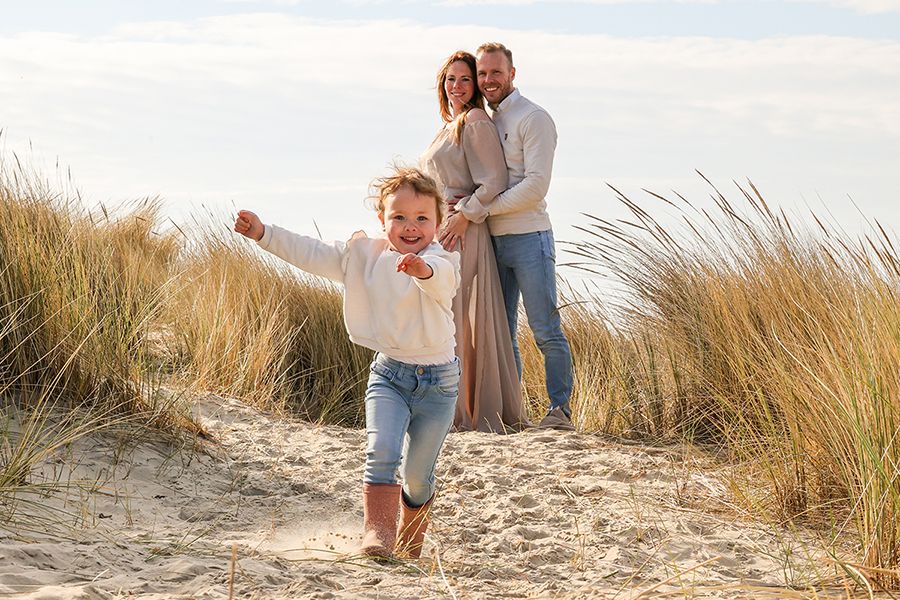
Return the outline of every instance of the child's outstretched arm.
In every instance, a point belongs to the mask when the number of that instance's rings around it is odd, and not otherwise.
[[[338,282],[344,281],[343,260],[347,244],[341,242],[327,243],[291,232],[274,225],[264,225],[255,213],[245,210],[239,210],[233,229],[238,233],[257,242],[260,248],[311,274],[322,276]]]
[[[433,274],[433,270],[423,258],[413,253],[409,253],[399,257],[397,261],[397,271],[406,273],[419,279],[429,279]]]
[[[262,239],[265,231],[265,227],[257,215],[251,211],[243,210],[238,210],[237,217],[234,226],[234,231],[254,240],[258,242]]]

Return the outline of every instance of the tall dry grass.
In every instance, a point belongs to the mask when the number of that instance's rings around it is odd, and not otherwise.
[[[92,215],[19,169],[0,173],[0,253],[5,267],[0,272],[0,522],[11,519],[30,493],[40,493],[49,483],[28,479],[34,467],[56,451],[85,436],[125,423],[136,429],[150,427],[166,434],[194,435],[203,431],[191,417],[191,394],[205,391],[239,396],[270,410],[289,410],[313,421],[359,426],[364,418],[362,396],[370,353],[349,343],[343,326],[340,291],[275,264],[223,228],[198,227],[187,236],[177,230],[161,233],[158,202],[143,202],[122,213]]]
[[[900,563],[900,259],[895,240],[875,223],[875,233],[857,240],[819,220],[817,231],[806,230],[770,208],[753,186],[742,192],[740,208],[715,191],[718,214],[698,211],[684,199],[656,199],[675,209],[685,225],[679,232],[664,227],[642,207],[619,193],[634,219],[613,223],[593,217],[586,231],[593,237],[573,250],[587,263],[615,276],[630,292],[630,299],[621,309],[619,317],[634,337],[654,332],[655,339],[634,351],[648,364],[650,349],[667,358],[657,367],[667,421],[691,439],[724,443],[736,464],[750,465],[753,473],[737,491],[754,511],[820,525],[830,523],[838,539],[850,533],[872,578],[886,586],[896,586],[896,568]],[[645,388],[648,398],[658,394]]]
[[[360,427],[364,420],[363,394],[372,352],[351,344],[343,324],[341,289],[322,280],[306,275],[280,261],[265,256],[248,241],[230,231],[225,217],[216,225],[196,225],[180,259],[180,289],[170,308],[171,328],[183,354],[183,371],[194,388],[242,397],[272,410],[288,410],[312,421]]]
[[[81,437],[124,421],[169,433],[203,433],[192,418],[188,390],[237,395],[272,410],[290,410],[311,420],[357,426],[363,422],[362,396],[370,353],[349,343],[343,326],[340,291],[268,259],[222,225],[196,225],[188,231],[162,227],[159,201],[147,200],[111,213],[85,210],[75,193],[59,192],[16,160],[0,163],[0,429],[0,501],[29,488],[28,476],[33,466],[54,451]]]
[[[662,438],[672,435],[672,423],[666,412],[668,390],[661,379],[666,377],[667,362],[658,356],[662,341],[645,331],[626,331],[608,313],[604,298],[590,289],[576,291],[564,284],[559,303],[563,328],[569,342],[573,359],[574,386],[571,398],[572,418],[580,431],[605,433],[634,438]],[[523,365],[523,392],[531,421],[538,422],[546,414],[549,403],[546,390],[543,357],[529,328],[523,324],[519,328],[520,346]]]
[[[634,219],[613,223],[589,217],[589,240],[572,248],[584,267],[615,278],[629,294],[614,307],[602,296],[564,288],[562,314],[575,362],[574,419],[579,429],[639,437],[679,437],[720,444],[743,469],[734,491],[751,510],[776,518],[830,526],[836,539],[855,539],[862,562],[882,585],[898,585],[886,570],[900,566],[900,450],[897,437],[900,430],[900,262],[894,239],[883,231],[857,241],[827,224],[808,232],[772,210],[751,187],[738,207],[717,194],[718,214],[696,211],[685,199],[665,200],[686,223],[679,231],[667,230],[644,209],[621,194]],[[349,343],[341,318],[341,290],[270,259],[230,231],[227,216],[179,230],[162,228],[158,202],[144,202],[125,213],[92,215],[18,166],[0,169],[0,392],[6,425],[0,427],[0,497],[27,484],[30,467],[60,445],[94,429],[85,425],[132,415],[161,429],[196,429],[186,408],[161,391],[185,389],[239,396],[276,411],[290,410],[314,421],[359,426],[363,420],[363,391],[371,353]],[[527,327],[522,327],[524,390],[535,420],[546,408],[542,360]],[[96,422],[74,416],[87,408],[103,418]],[[14,410],[30,411],[30,417],[12,416]]]
[[[175,238],[152,232],[160,204],[152,201],[142,203],[121,219],[91,214],[15,162],[0,164],[0,395],[0,520],[10,519],[27,494],[55,482],[34,482],[29,479],[33,467],[52,453],[82,437],[116,424],[147,425],[163,431],[197,431],[185,406],[179,406],[170,395],[161,393],[161,379],[148,360],[155,323],[167,301],[169,266],[179,249]]]
[[[151,201],[137,206],[125,219],[113,220],[107,215],[94,216],[52,191],[47,184],[18,167],[11,169],[0,163],[0,254],[3,266],[0,272],[0,387],[26,405],[31,396],[53,389],[55,399],[74,407],[101,407],[105,411],[116,407],[128,413],[142,412],[165,427],[175,415],[154,404],[153,379],[146,371],[147,341],[165,301],[168,267],[178,248],[172,236],[156,236],[151,228],[157,217],[159,204]]]

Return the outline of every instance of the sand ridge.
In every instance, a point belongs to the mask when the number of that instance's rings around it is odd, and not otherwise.
[[[736,518],[728,509],[726,492],[709,465],[680,448],[656,448],[577,433],[533,430],[508,436],[471,432],[450,434],[438,464],[440,490],[422,560],[381,565],[352,555],[361,537],[361,482],[365,441],[364,431],[316,425],[262,413],[238,401],[210,396],[197,403],[198,416],[214,438],[200,454],[156,440],[125,449],[110,435],[83,440],[42,467],[48,479],[65,475],[95,483],[93,489],[74,488],[39,499],[41,508],[21,506],[22,516],[0,532],[0,597],[39,599],[179,598],[228,599],[232,547],[237,546],[233,597],[261,599],[406,598],[633,598],[671,592],[708,598],[763,597],[747,586],[778,588],[799,574],[786,567],[785,552],[798,556],[812,547],[808,541]],[[28,524],[50,509],[64,511],[66,526],[48,534],[28,530]]]

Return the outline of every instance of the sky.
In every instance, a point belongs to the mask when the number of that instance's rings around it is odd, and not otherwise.
[[[664,222],[678,216],[643,189],[669,196],[676,191],[701,208],[712,206],[709,186],[695,171],[703,172],[727,197],[739,202],[736,184],[752,181],[769,202],[803,221],[811,211],[853,235],[866,232],[875,219],[895,237],[900,225],[900,0],[443,0],[439,1],[335,0],[320,2],[299,0],[15,1],[0,0],[0,155],[8,164],[13,154],[53,182],[71,176],[85,204],[112,206],[149,197],[162,197],[165,216],[188,230],[194,219],[213,218],[227,226],[236,207],[254,210],[266,221],[329,239],[345,239],[355,230],[378,231],[378,221],[365,204],[369,182],[395,161],[414,163],[440,126],[434,76],[443,59],[458,48],[473,51],[482,41],[503,41],[514,53],[519,91],[548,110],[556,122],[559,138],[548,205],[560,251],[558,263],[568,262],[563,243],[584,239],[585,213],[611,219],[628,217],[609,185],[620,190]]]

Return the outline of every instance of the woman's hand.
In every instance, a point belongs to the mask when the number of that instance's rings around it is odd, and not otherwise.
[[[452,198],[447,201],[448,207],[451,212],[456,212],[456,206],[460,200],[468,196],[465,194],[457,194]]]
[[[259,242],[262,238],[265,230],[265,227],[260,220],[257,215],[250,211],[244,210],[238,211],[236,220],[234,226],[234,230],[238,233]]]
[[[440,233],[438,239],[446,251],[454,251],[458,242],[461,251],[464,251],[464,240],[466,232],[470,222],[461,213],[453,212],[448,216]]]

